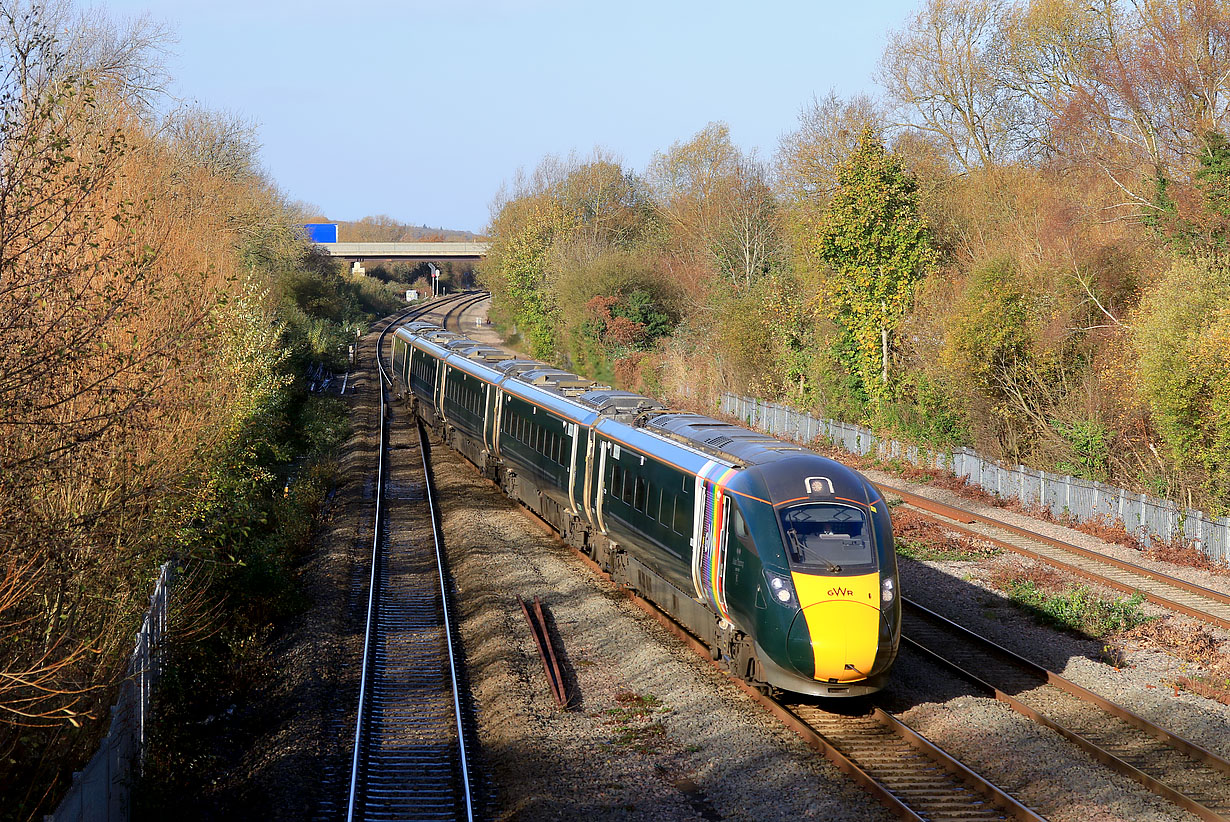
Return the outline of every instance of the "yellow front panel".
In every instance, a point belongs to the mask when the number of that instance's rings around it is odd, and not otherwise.
[[[880,614],[879,608],[880,580],[878,573],[854,577],[832,577],[791,573],[811,638],[816,679],[843,682],[864,679],[873,666],[878,645]]]

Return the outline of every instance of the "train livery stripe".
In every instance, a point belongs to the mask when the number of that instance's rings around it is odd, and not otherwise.
[[[726,557],[727,537],[725,531],[727,498],[724,492],[726,484],[736,475],[737,469],[709,460],[697,474],[696,489],[695,545],[692,564],[693,580],[699,599],[708,603],[725,620],[729,621],[724,585],[724,569]]]

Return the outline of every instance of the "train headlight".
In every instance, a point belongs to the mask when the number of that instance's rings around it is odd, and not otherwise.
[[[887,577],[882,580],[882,603],[886,605],[890,604],[895,599],[895,587],[893,578]]]
[[[791,579],[787,576],[766,570],[765,574],[768,585],[770,596],[782,605],[789,605],[797,601]]]

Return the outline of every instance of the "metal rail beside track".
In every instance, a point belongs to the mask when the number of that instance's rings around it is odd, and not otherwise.
[[[385,390],[392,381],[381,359],[386,335],[402,320],[441,307],[437,304],[404,312],[387,325],[378,338],[376,356],[380,397],[380,429],[376,504],[367,615],[346,820],[381,820],[474,819],[474,810],[460,686],[440,540],[425,437],[419,430],[422,469],[390,464],[390,438]],[[402,499],[399,527],[389,528],[390,511],[385,499]],[[431,544],[408,533],[414,520],[431,526]],[[464,296],[449,312],[473,302]]]

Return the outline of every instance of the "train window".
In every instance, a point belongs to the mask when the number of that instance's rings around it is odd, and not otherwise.
[[[622,489],[623,471],[617,466],[613,466],[611,480],[608,487],[611,498],[622,499]]]
[[[655,498],[651,496],[651,510],[653,518],[660,523],[666,524],[666,513],[664,508],[665,496],[664,491],[660,486],[655,489],[657,493]]]
[[[640,475],[635,478],[635,485],[633,507],[638,511],[643,513],[647,510],[648,486],[646,482]]]
[[[841,505],[807,503],[784,509],[780,515],[791,567],[833,573],[859,571],[875,567],[876,560],[867,522],[861,511],[852,507]]]
[[[674,499],[674,518],[673,529],[677,534],[684,535],[689,535],[692,531],[692,512],[690,501],[685,497],[679,496]]]
[[[624,502],[630,506],[633,504],[634,496],[634,489],[635,483],[631,480],[633,479],[627,471],[623,469],[624,477],[622,491],[622,498]]]

